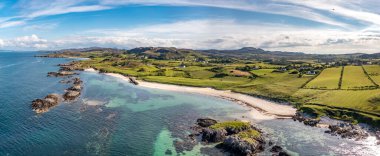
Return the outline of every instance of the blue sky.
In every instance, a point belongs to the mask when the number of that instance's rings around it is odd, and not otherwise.
[[[369,53],[380,52],[380,4],[374,0],[306,0],[302,1],[288,0],[155,0],[18,0],[2,0],[0,4],[0,49],[23,50],[45,50],[71,48],[79,48],[96,46],[122,48],[131,48],[143,46],[164,46],[199,49],[235,49],[248,46],[257,47],[269,50],[298,51],[309,53],[351,53],[358,52]]]

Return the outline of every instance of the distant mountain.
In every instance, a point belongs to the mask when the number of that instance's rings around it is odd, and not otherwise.
[[[196,51],[191,49],[180,49],[173,47],[138,47],[140,48],[136,48],[128,50],[127,49],[127,53],[134,54],[144,57],[159,59],[200,59],[204,57],[206,57]]]
[[[359,57],[361,58],[364,59],[380,59],[380,53],[375,53],[373,54],[363,54]]]
[[[277,60],[281,59],[292,60],[317,59],[321,61],[327,61],[335,59],[380,59],[380,53],[370,54],[357,53],[349,54],[307,54],[300,52],[294,52],[272,51],[267,51],[260,48],[248,47],[244,47],[240,49],[230,50],[218,50],[216,49],[202,50],[184,49],[172,47],[142,47],[134,48],[129,50],[112,48],[91,47],[89,48],[69,49],[65,49],[57,51],[53,51],[58,53],[63,52],[100,52],[121,53],[125,53],[134,54],[138,56],[146,58],[163,59],[177,59],[175,60],[188,59],[203,60],[207,57],[213,57],[225,59],[229,59],[233,58],[240,59],[250,59],[267,60],[271,59]]]
[[[68,49],[64,49],[56,51],[54,52],[92,52],[99,51],[104,52],[121,53],[126,51],[122,49],[110,48],[94,47],[90,47],[88,48],[78,48]]]
[[[260,48],[249,47],[245,47],[240,49],[234,50],[217,50],[213,49],[209,50],[202,50],[198,51],[200,52],[207,55],[221,56],[239,57],[237,58],[247,59],[256,58],[261,59],[280,58],[292,56],[292,59],[301,59],[306,57],[310,57],[313,55],[309,54],[306,54],[298,52],[292,52],[272,51],[266,51]]]

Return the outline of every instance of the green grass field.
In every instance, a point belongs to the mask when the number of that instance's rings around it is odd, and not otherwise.
[[[340,78],[342,67],[335,67],[333,68],[327,68],[322,71],[319,75],[319,76],[314,79],[308,83],[305,87],[305,88],[322,89],[338,89],[339,86],[338,86]]]
[[[262,96],[275,99],[279,99],[299,104],[308,108],[326,112],[333,111],[338,112],[344,109],[351,109],[346,111],[358,110],[353,112],[370,118],[377,122],[380,121],[380,117],[370,113],[375,113],[380,115],[380,89],[374,88],[365,88],[365,86],[375,86],[365,73],[361,66],[346,66],[344,70],[342,88],[338,90],[342,67],[325,68],[316,78],[314,75],[304,75],[300,78],[298,74],[290,74],[291,71],[283,72],[272,72],[276,69],[268,67],[279,67],[261,63],[260,66],[266,67],[266,69],[252,70],[248,72],[244,72],[236,69],[238,67],[243,67],[247,65],[242,63],[222,64],[204,64],[192,62],[185,62],[187,68],[180,68],[181,61],[155,60],[146,60],[130,59],[116,60],[116,66],[114,60],[104,61],[104,58],[95,58],[90,60],[82,61],[81,66],[85,68],[92,67],[105,72],[111,72],[134,76],[147,81],[162,83],[201,87],[211,87],[223,90],[230,90],[245,94]],[[363,66],[371,78],[376,82],[380,82],[380,66],[374,65]],[[250,74],[258,76],[256,77],[249,77]],[[247,64],[250,66],[255,66],[255,64]],[[305,88],[300,88],[306,83]],[[331,116],[339,116],[339,113]]]
[[[303,100],[304,103],[310,103],[323,104],[329,106],[349,108],[359,110],[376,113],[380,114],[380,90],[319,90],[305,89],[301,89],[293,96],[296,96]]]
[[[371,86],[375,86],[368,78],[366,74],[364,72],[361,66],[346,66],[344,70],[342,85],[342,89],[359,89],[363,87]]]
[[[363,66],[367,72],[368,74],[375,83],[379,85],[380,83],[380,66],[378,65],[365,65],[367,66]]]

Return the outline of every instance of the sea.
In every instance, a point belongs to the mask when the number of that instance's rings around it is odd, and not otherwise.
[[[0,52],[0,155],[10,156],[17,155],[122,155],[134,156],[189,155],[227,155],[213,146],[216,144],[188,143],[188,135],[197,118],[207,117],[216,119],[220,121],[233,120],[247,120],[263,130],[266,136],[275,145],[282,146],[290,155],[380,155],[380,147],[372,136],[363,141],[344,139],[323,132],[327,129],[306,126],[301,123],[288,119],[260,120],[254,118],[255,114],[251,113],[251,108],[223,99],[197,94],[181,93],[156,89],[152,89],[134,85],[117,78],[94,72],[79,72],[78,76],[84,81],[82,94],[77,100],[70,102],[64,102],[42,114],[36,114],[31,107],[31,102],[37,98],[41,98],[51,93],[63,94],[70,84],[59,83],[65,78],[47,77],[47,72],[59,70],[57,64],[70,62],[76,59],[60,58],[47,58],[35,57],[40,52]],[[271,155],[269,146],[261,155]]]

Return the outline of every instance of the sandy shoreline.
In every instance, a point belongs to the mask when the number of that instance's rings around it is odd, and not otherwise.
[[[291,106],[278,103],[258,98],[251,96],[224,90],[217,90],[210,88],[192,87],[176,85],[168,84],[164,84],[137,80],[139,84],[138,85],[142,87],[149,88],[166,90],[170,91],[190,93],[199,94],[217,97],[229,100],[237,103],[242,105],[246,105],[256,110],[252,110],[252,114],[256,116],[256,118],[262,119],[285,118],[290,118],[296,113],[296,109]],[[129,78],[120,74],[110,73],[104,73],[107,75],[121,79],[129,82]],[[84,71],[97,72],[93,69],[87,69]]]

